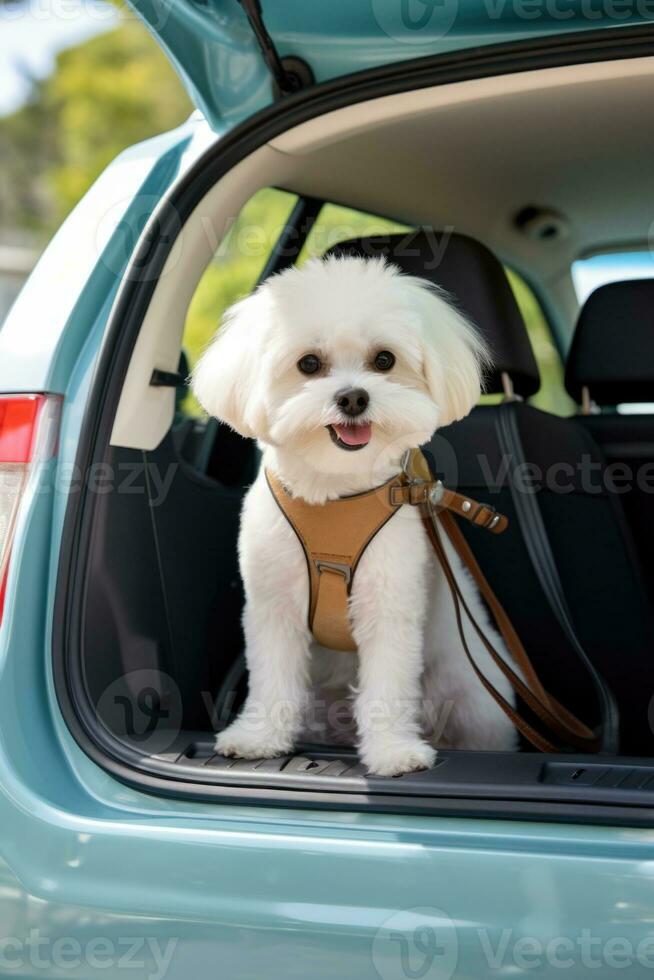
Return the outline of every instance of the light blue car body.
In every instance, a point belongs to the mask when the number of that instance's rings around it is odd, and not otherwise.
[[[15,536],[0,643],[0,973],[8,976],[222,978],[357,978],[566,976],[654,976],[654,829],[293,809],[197,803],[147,795],[120,784],[84,754],[63,722],[54,691],[51,664],[51,630],[60,541],[69,492],[75,492],[74,466],[89,386],[123,271],[150,215],[184,173],[226,129],[270,102],[270,80],[239,4],[213,0],[205,8],[177,0],[170,5],[138,0],[139,12],[152,23],[167,15],[159,33],[213,129],[198,113],[179,129],[126,151],[102,175],[51,243],[0,332],[0,392],[56,392],[64,396],[59,456],[28,490]],[[600,26],[581,15],[581,4],[567,4],[573,18],[542,17],[538,23],[506,14],[490,21],[481,3],[461,3],[448,34],[436,29],[411,46],[393,35],[394,2],[320,4],[320,13],[295,0],[271,7],[267,23],[281,50],[305,57],[320,81],[389,61],[510,38]]]

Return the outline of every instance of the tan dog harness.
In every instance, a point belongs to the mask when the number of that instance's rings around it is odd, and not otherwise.
[[[381,486],[370,491],[318,504],[312,504],[292,496],[272,473],[266,472],[267,481],[274,498],[301,543],[307,563],[309,578],[309,627],[318,643],[331,649],[346,651],[356,650],[349,617],[349,599],[355,574],[362,555],[375,536],[404,504],[418,506],[430,541],[445,575],[453,599],[460,638],[464,652],[476,676],[520,732],[537,748],[545,752],[556,752],[569,745],[587,752],[598,751],[600,741],[593,732],[553,698],[543,687],[509,618],[484,576],[463,535],[452,518],[453,513],[476,525],[497,534],[505,530],[509,522],[492,507],[447,489],[433,477],[422,453],[416,449],[407,454],[403,471]],[[495,649],[470,612],[452,569],[438,532],[441,525],[462,562],[467,567],[492,614],[506,646],[522,673],[524,681]],[[539,722],[554,735],[554,740],[543,735],[512,706],[482,673],[471,653],[463,625],[464,615],[495,663]]]
[[[267,472],[266,477],[273,496],[302,544],[308,567],[310,582],[309,626],[317,642],[331,649],[346,651],[356,651],[348,613],[348,602],[359,561],[373,538],[404,504],[420,505],[426,502],[430,493],[432,502],[456,512],[473,523],[499,534],[507,525],[507,520],[488,505],[480,504],[444,488],[439,481],[434,482],[422,453],[415,449],[410,464],[413,468],[420,467],[425,478],[422,482],[409,482],[404,471],[381,486],[370,491],[329,501],[318,505],[291,496],[273,474]]]
[[[350,651],[357,649],[352,635],[348,612],[348,601],[359,560],[377,533],[399,509],[400,504],[392,501],[391,490],[401,487],[401,477],[397,476],[382,486],[365,493],[337,499],[318,505],[308,503],[300,498],[290,496],[278,480],[268,472],[267,479],[274,497],[302,544],[307,562],[310,582],[309,626],[317,642],[331,649]]]

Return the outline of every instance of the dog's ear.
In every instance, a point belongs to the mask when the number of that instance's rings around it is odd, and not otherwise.
[[[266,297],[260,292],[256,292],[231,306],[224,315],[223,322],[215,337],[198,362],[192,374],[192,389],[197,399],[208,414],[225,422],[241,435],[251,438],[264,438],[267,428],[267,414],[263,399],[264,394],[261,379],[265,325],[267,320]]]
[[[430,395],[441,411],[440,427],[465,417],[477,403],[483,388],[483,371],[490,363],[488,348],[477,330],[453,305],[446,294],[429,283],[421,282],[420,287],[424,353],[423,370]]]

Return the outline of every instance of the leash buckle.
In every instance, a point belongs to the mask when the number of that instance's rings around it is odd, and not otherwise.
[[[404,452],[401,463],[403,473],[408,478],[409,483],[417,485],[432,482],[433,478],[426,460],[422,453],[419,449],[410,449]]]
[[[316,570],[321,573],[323,569],[331,570],[343,575],[346,584],[349,588],[351,582],[352,572],[351,566],[345,563],[335,562],[317,559],[315,563]]]
[[[491,530],[496,527],[502,517],[491,504],[480,504],[477,509],[472,519],[472,523],[476,523],[476,518],[484,509],[488,511],[488,515],[482,524],[476,524],[486,530]]]
[[[430,504],[437,507],[441,504],[445,493],[445,488],[443,482],[439,479],[434,481],[428,492],[428,499]]]

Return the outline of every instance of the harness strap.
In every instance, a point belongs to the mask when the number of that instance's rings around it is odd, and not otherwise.
[[[495,534],[501,534],[508,526],[508,519],[503,515],[498,513],[491,505],[480,503],[446,488],[440,480],[432,481],[431,478],[429,482],[413,483],[391,488],[391,499],[393,503],[417,505],[430,505],[455,513],[460,517]]]
[[[355,572],[361,556],[380,529],[399,510],[401,503],[391,501],[391,490],[400,487],[404,479],[403,474],[399,474],[381,486],[367,492],[318,504],[311,504],[298,497],[292,497],[275,475],[267,470],[266,478],[273,496],[301,543],[307,563],[310,588],[308,620],[309,626],[317,642],[332,649],[347,651],[356,651],[348,613],[348,601]]]

